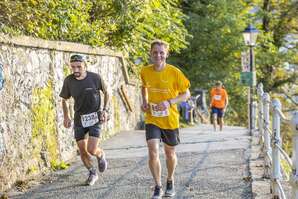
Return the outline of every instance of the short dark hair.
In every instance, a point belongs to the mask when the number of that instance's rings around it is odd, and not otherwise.
[[[72,55],[70,58],[70,62],[84,62],[84,57],[82,55],[74,54],[76,55]]]
[[[218,81],[214,84],[217,86],[222,86],[222,82],[220,81]]]
[[[162,40],[157,39],[151,42],[151,51],[154,45],[160,45],[161,47],[161,45],[165,46],[168,51],[169,47],[169,44],[166,42]]]

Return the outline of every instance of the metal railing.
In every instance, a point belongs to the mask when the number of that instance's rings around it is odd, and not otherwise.
[[[274,99],[271,101],[269,94],[263,91],[263,85],[260,83],[257,88],[258,101],[258,105],[255,105],[254,109],[258,108],[258,117],[254,114],[254,119],[258,118],[258,130],[260,137],[260,144],[262,144],[262,152],[264,155],[264,177],[269,178],[271,182],[271,188],[272,198],[279,198],[286,199],[286,195],[282,183],[283,177],[281,173],[282,169],[281,164],[281,158],[283,158],[291,168],[292,172],[289,181],[292,191],[292,199],[298,199],[298,157],[298,135],[298,111],[295,111],[293,115],[292,120],[287,119],[282,112],[282,105],[278,99]],[[293,134],[293,155],[292,160],[289,156],[282,148],[282,141],[280,128],[281,122],[285,122],[292,126]],[[270,129],[270,113],[272,113],[272,126]]]

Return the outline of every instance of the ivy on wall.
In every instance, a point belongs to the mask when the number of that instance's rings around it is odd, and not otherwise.
[[[51,166],[52,168],[57,166],[58,158],[58,146],[57,139],[56,118],[56,114],[54,105],[53,90],[53,85],[52,80],[49,80],[46,87],[42,88],[34,88],[32,95],[33,99],[32,106],[32,140],[33,148],[32,155],[39,163],[42,159],[46,166]]]

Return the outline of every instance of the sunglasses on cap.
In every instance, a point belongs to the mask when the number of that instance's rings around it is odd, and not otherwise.
[[[79,55],[72,55],[70,58],[70,62],[83,62],[84,60],[83,56]]]

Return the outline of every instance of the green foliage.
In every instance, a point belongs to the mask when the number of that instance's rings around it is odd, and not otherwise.
[[[220,80],[224,83],[230,97],[230,105],[227,111],[227,119],[229,119],[231,124],[244,125],[247,117],[247,107],[246,103],[247,99],[247,93],[245,88],[239,85],[240,71],[240,53],[243,48],[242,32],[246,25],[245,21],[248,5],[242,1],[236,0],[226,1],[228,0],[199,0],[192,0],[188,1],[184,1],[183,10],[188,17],[186,24],[187,29],[192,36],[188,38],[189,46],[187,49],[183,50],[181,54],[176,54],[169,60],[177,65],[182,67],[182,69],[191,80],[192,88],[202,88],[209,91],[214,85],[215,81]]]
[[[98,39],[96,41],[98,45],[103,45],[103,40],[102,36],[103,28],[96,29],[96,31],[93,31],[95,24],[89,24],[89,16],[88,12],[91,8],[91,4],[82,0],[37,0],[13,1],[7,0],[0,3],[2,20],[1,21],[3,32],[7,33],[14,32],[51,40],[62,40],[79,42],[93,44],[94,37]]]
[[[289,165],[287,161],[282,159],[281,162],[281,167],[285,174],[287,179],[289,179],[291,175],[292,171],[292,169],[290,165]]]
[[[19,34],[23,34],[51,40],[61,40],[77,42],[98,46],[110,46],[126,52],[133,62],[136,58],[140,58],[147,63],[149,43],[155,38],[159,38],[171,43],[171,50],[177,52],[182,48],[186,47],[185,37],[188,35],[183,23],[186,17],[179,8],[179,0],[152,0],[148,1],[138,0],[38,0],[26,0],[22,1],[6,0],[0,2],[0,23],[1,31],[5,33]]]
[[[256,24],[261,31],[259,35],[258,44],[255,52],[257,75],[257,81],[264,83],[264,89],[267,93],[271,91],[283,93],[284,88],[287,88],[288,95],[293,96],[295,92],[288,92],[293,84],[298,84],[297,79],[297,73],[292,67],[298,64],[297,44],[287,38],[290,36],[297,38],[298,23],[297,16],[298,2],[287,0],[283,1],[271,0],[253,0],[249,1],[235,0],[230,1],[222,0],[189,0],[183,2],[182,7],[184,14],[188,16],[185,25],[192,37],[188,38],[189,48],[183,50],[181,54],[176,54],[172,56],[170,61],[175,64],[182,67],[182,69],[190,79],[192,84],[192,89],[199,88],[210,90],[216,80],[222,80],[230,96],[230,105],[227,111],[226,117],[230,124],[245,125],[247,120],[247,88],[239,85],[240,67],[240,52],[247,48],[243,44],[242,32],[246,26],[250,23]]]
[[[254,1],[254,5],[260,8],[254,17],[262,22],[257,26],[261,31],[258,41],[259,45],[256,54],[257,73],[259,81],[263,83],[264,87],[267,92],[273,91],[276,92],[280,92],[280,89],[286,85],[294,84],[298,85],[297,79],[298,75],[290,67],[298,64],[297,42],[298,24],[298,18],[297,14],[298,10],[298,2],[289,0],[279,1],[275,0]],[[294,41],[296,36],[296,42]]]
[[[263,83],[265,91],[271,93],[272,98],[279,98],[283,106],[283,111],[289,110],[290,111],[297,110],[297,105],[292,98],[298,94],[298,73],[296,69],[298,64],[297,42],[298,26],[298,2],[289,0],[278,1],[276,0],[263,0],[261,1],[254,1],[252,6],[260,7],[258,11],[253,17],[259,21],[258,28],[261,32],[258,41],[259,44],[256,51],[256,59],[257,75],[258,81]],[[291,156],[292,150],[292,132],[289,126],[286,124],[281,126],[281,131],[283,143],[283,147]]]

